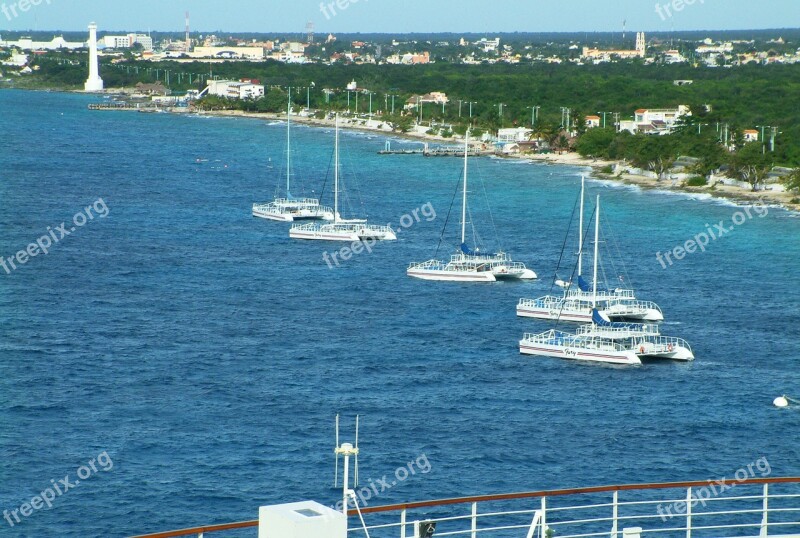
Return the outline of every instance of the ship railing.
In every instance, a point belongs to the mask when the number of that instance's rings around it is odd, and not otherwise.
[[[406,538],[458,536],[473,538],[643,538],[659,538],[784,537],[800,535],[800,477],[739,478],[739,472],[748,477],[772,471],[761,466],[760,460],[737,471],[735,478],[689,482],[619,485],[464,497],[359,508],[367,524],[362,526],[357,510],[350,510],[348,536],[365,537],[365,528],[371,538]],[[257,520],[176,530],[139,536],[134,538],[168,538],[184,536],[205,536],[213,533],[259,527]],[[223,533],[229,536],[255,536],[251,534]]]

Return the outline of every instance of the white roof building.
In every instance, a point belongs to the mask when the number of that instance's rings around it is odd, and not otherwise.
[[[209,81],[208,94],[234,99],[253,99],[265,96],[265,86],[249,82],[245,82],[226,80]]]

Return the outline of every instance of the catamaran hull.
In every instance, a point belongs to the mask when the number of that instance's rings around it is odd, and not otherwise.
[[[367,230],[360,230],[357,234],[359,239],[363,241],[392,241],[397,239],[397,238],[394,232],[378,232]]]
[[[612,305],[603,312],[612,320],[631,320],[653,322],[659,322],[664,320],[663,314],[659,311],[654,309],[647,309],[635,312],[615,312]]]
[[[692,351],[682,346],[675,346],[670,349],[665,346],[648,346],[639,346],[635,351],[638,356],[644,358],[663,359],[679,361],[693,361],[695,357]]]
[[[491,272],[449,271],[442,271],[418,269],[407,269],[407,275],[411,277],[423,280],[438,281],[471,282],[496,282],[496,278]]]
[[[348,242],[356,242],[360,240],[358,236],[355,232],[336,232],[300,231],[290,230],[289,237],[294,239],[309,240],[335,241]]]
[[[329,213],[310,211],[301,211],[288,213],[264,211],[254,208],[252,212],[253,216],[270,220],[282,222],[291,222],[299,220],[322,220],[329,221],[333,220],[333,214]]]
[[[522,340],[520,343],[520,353],[526,355],[546,356],[551,357],[586,362],[590,362],[621,365],[641,365],[641,360],[635,353],[628,351],[612,351],[590,350],[571,348],[566,349],[555,346],[551,346],[544,344],[533,344]]]
[[[293,222],[294,218],[291,214],[283,214],[267,212],[261,211],[254,208],[251,214],[255,217],[276,221],[285,222]]]
[[[513,270],[509,270],[501,266],[497,268],[492,269],[492,272],[497,280],[532,280],[537,278],[536,273],[530,269],[526,269],[521,271]]]
[[[545,320],[553,320],[583,323],[591,322],[592,318],[590,308],[585,311],[551,309],[529,306],[517,305],[517,316],[522,317],[526,317]]]

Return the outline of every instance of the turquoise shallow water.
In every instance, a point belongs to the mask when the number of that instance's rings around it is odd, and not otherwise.
[[[0,536],[111,536],[256,517],[258,505],[309,498],[333,504],[340,494],[332,488],[333,415],[342,412],[344,431],[352,431],[352,415],[362,414],[361,478],[379,478],[425,453],[432,469],[383,494],[378,503],[486,493],[612,483],[717,478],[767,456],[773,475],[800,475],[800,414],[770,407],[775,395],[800,393],[799,300],[800,218],[776,208],[746,221],[729,234],[665,270],[655,258],[722,219],[728,224],[739,209],[726,202],[589,182],[589,196],[600,193],[627,269],[641,296],[659,303],[667,316],[665,331],[689,339],[699,360],[691,364],[655,363],[632,369],[616,369],[519,356],[517,342],[524,332],[546,330],[547,324],[514,317],[516,300],[548,293],[577,191],[580,170],[491,159],[473,161],[473,220],[491,246],[495,237],[484,202],[484,187],[503,247],[540,273],[539,282],[451,286],[406,278],[406,265],[433,256],[460,172],[459,160],[377,156],[385,139],[359,133],[341,134],[351,212],[398,225],[401,216],[430,202],[438,217],[403,229],[397,243],[383,244],[330,270],[321,257],[326,244],[289,241],[286,226],[250,217],[251,203],[271,199],[282,168],[285,125],[261,121],[88,111],[86,96],[6,91],[0,93],[0,256],[9,257],[101,197],[109,210],[8,275],[0,271],[0,509],[12,510],[105,450],[113,462],[13,528],[0,520]],[[331,159],[332,131],[297,127],[296,174],[312,178],[294,194],[320,190]],[[439,256],[448,255],[456,234],[453,215]]]

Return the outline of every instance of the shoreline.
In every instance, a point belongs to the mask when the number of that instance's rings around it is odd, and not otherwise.
[[[754,191],[734,185],[729,185],[718,182],[702,187],[685,186],[681,180],[660,180],[625,170],[628,166],[625,162],[599,159],[585,158],[574,152],[563,153],[498,155],[502,158],[529,160],[540,164],[585,167],[591,168],[591,178],[615,182],[625,185],[632,185],[649,190],[661,190],[689,194],[706,194],[714,198],[726,199],[737,203],[750,204],[758,202],[779,206],[789,211],[800,212],[800,204],[790,202],[800,196],[791,192],[766,190]],[[340,128],[390,136],[424,143],[453,144],[464,140],[458,135],[448,138],[415,132],[403,133],[371,126],[368,120],[347,118],[340,122]],[[234,110],[205,111],[201,114],[219,117],[239,117],[275,121],[286,121],[285,113],[257,113]],[[334,120],[298,116],[291,117],[293,122],[317,127],[334,128]],[[624,171],[613,174],[602,172],[607,166]],[[384,124],[376,120],[371,120],[380,125]],[[192,113],[184,110],[179,113]]]

